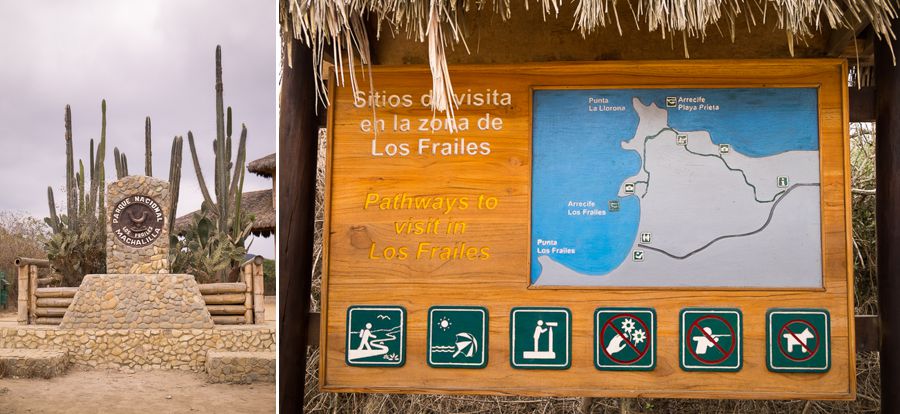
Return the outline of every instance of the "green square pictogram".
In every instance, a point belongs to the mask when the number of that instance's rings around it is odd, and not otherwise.
[[[487,309],[483,307],[463,306],[434,306],[429,309],[428,324],[428,364],[433,367],[464,368],[482,368],[487,365],[488,353],[488,339],[489,333]]]
[[[510,321],[510,361],[513,368],[524,369],[568,369],[571,364],[571,313],[569,309],[553,307],[516,307],[511,310]]]
[[[599,370],[618,370],[649,371],[654,369],[656,364],[656,336],[657,328],[655,311],[650,308],[597,308],[594,315],[594,355],[595,367]]]
[[[727,308],[690,308],[681,310],[679,319],[680,333],[679,345],[680,351],[680,367],[686,371],[739,371],[742,366],[742,314],[739,309]]]
[[[347,334],[345,361],[349,366],[401,367],[405,362],[406,309],[400,306],[380,306],[360,305],[348,307],[346,328]]]
[[[830,313],[824,309],[770,309],[766,316],[766,323],[767,351],[766,358],[768,370],[775,372],[820,373],[830,370]]]

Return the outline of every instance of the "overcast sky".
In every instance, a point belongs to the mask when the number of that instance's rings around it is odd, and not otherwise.
[[[153,118],[153,174],[167,180],[172,139],[176,134],[185,136],[179,215],[198,209],[202,201],[187,141],[187,130],[193,130],[206,182],[213,182],[212,140],[215,136],[214,54],[217,43],[223,46],[224,103],[233,107],[235,146],[242,122],[248,127],[247,159],[252,161],[275,151],[275,105],[277,26],[274,0],[149,0],[127,1],[116,0],[36,1],[0,0],[0,195],[0,209],[24,212],[41,218],[47,215],[46,187],[53,186],[58,204],[65,201],[64,105],[71,104],[75,155],[87,162],[90,138],[99,139],[101,99],[107,99],[107,181],[116,179],[111,149],[117,147],[128,155],[130,174],[144,174],[144,116]],[[251,252],[274,257],[274,238],[254,240]],[[271,188],[271,181],[248,173],[244,191]]]

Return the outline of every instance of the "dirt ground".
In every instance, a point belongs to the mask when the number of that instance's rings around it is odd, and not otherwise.
[[[36,379],[0,379],[0,414],[15,413],[159,413],[275,413],[275,384],[232,385],[207,383],[201,374],[177,371],[147,371],[130,374],[112,370],[86,370],[71,367],[67,374],[50,380]]]
[[[235,413],[275,413],[275,384],[230,385],[224,384],[208,384],[202,374],[178,371],[138,371],[134,373],[124,373],[117,370],[92,370],[73,367],[62,376],[48,380],[40,379],[18,379],[0,378],[0,414],[19,413],[65,413],[69,414],[90,413],[214,413],[218,414]],[[0,325],[16,325],[16,314],[13,309],[0,310]],[[275,317],[275,297],[266,297],[266,320],[273,324]]]

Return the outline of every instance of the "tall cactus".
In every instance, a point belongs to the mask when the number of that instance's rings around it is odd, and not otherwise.
[[[101,137],[95,153],[94,140],[90,142],[89,162],[86,169],[83,160],[78,160],[78,171],[76,172],[73,151],[71,108],[67,105],[65,109],[66,180],[66,214],[62,216],[58,214],[52,187],[47,188],[49,215],[45,221],[54,233],[46,243],[48,256],[54,268],[63,275],[66,284],[76,285],[84,274],[105,272],[105,199],[103,195],[105,179],[106,103],[101,101]]]
[[[151,119],[149,116],[145,118],[145,176],[152,177],[152,153],[151,130]]]
[[[243,212],[241,207],[246,158],[247,127],[242,125],[236,156],[232,162],[232,110],[224,107],[221,56],[221,46],[217,46],[215,58],[216,128],[216,138],[212,141],[215,158],[214,165],[213,197],[210,193],[199,160],[193,133],[188,131],[188,140],[193,164],[204,201],[204,210],[208,212],[217,232],[225,235],[233,245],[241,249],[250,233],[253,217]]]

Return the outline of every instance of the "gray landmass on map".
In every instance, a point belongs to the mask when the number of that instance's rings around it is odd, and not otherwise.
[[[820,287],[822,283],[819,166],[818,151],[789,151],[766,157],[749,157],[732,148],[724,155],[706,131],[675,131],[668,126],[667,111],[653,104],[644,106],[636,97],[632,103],[640,119],[634,138],[622,143],[624,149],[637,151],[643,164],[639,174],[624,180],[619,197],[639,197],[641,210],[639,228],[627,257],[616,269],[605,275],[582,275],[544,255],[538,258],[543,271],[534,285],[622,286]],[[635,250],[644,251],[643,260],[633,261],[630,253]],[[624,189],[625,183],[635,183],[634,194],[627,194]],[[677,145],[677,135],[687,135],[687,145]],[[651,233],[651,243],[641,243],[640,234]],[[779,186],[778,176],[789,178]]]

